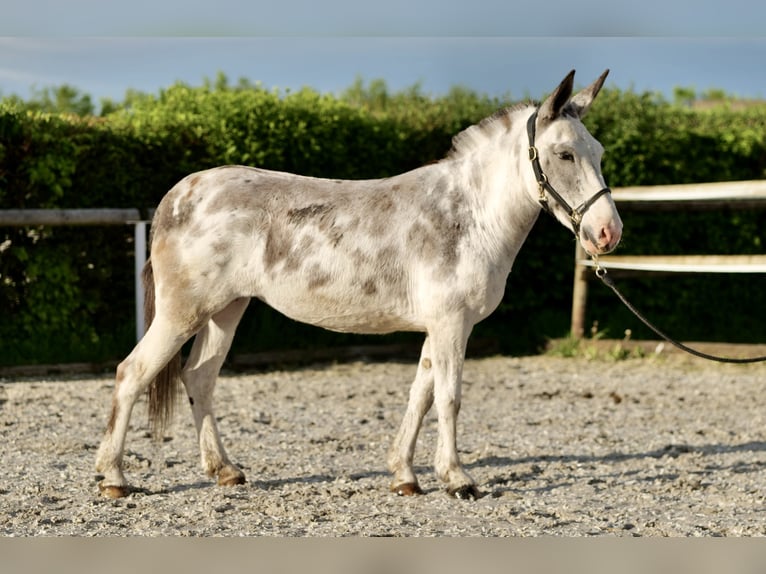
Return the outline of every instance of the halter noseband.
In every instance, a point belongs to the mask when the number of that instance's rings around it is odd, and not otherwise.
[[[529,158],[532,164],[539,190],[539,196],[538,200],[544,210],[550,214],[552,214],[545,192],[547,191],[561,206],[565,210],[571,221],[575,235],[579,233],[580,224],[585,213],[601,196],[611,192],[610,188],[606,187],[598,191],[590,198],[574,209],[567,202],[553,187],[549,182],[547,177],[543,171],[541,166],[537,148],[535,146],[535,130],[538,113],[536,109],[527,122],[527,130],[529,142]]]

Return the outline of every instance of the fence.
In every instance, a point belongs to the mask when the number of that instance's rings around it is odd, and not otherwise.
[[[612,195],[621,212],[632,210],[678,210],[691,209],[700,210],[718,209],[722,207],[766,209],[766,181],[749,181],[615,188]],[[609,271],[621,271],[663,273],[766,273],[766,255],[656,255],[650,256],[629,255],[625,256],[599,256],[600,263]],[[588,258],[579,243],[576,248],[571,323],[571,334],[576,337],[582,337],[584,333],[588,283],[593,276],[594,262]]]
[[[143,214],[139,209],[130,208],[126,209],[40,209],[0,210],[0,226],[33,226],[37,225],[54,226],[87,226],[134,225],[134,243],[136,340],[143,336],[145,327],[143,309],[144,297],[141,282],[141,272],[146,260],[147,246],[147,225],[151,218],[151,213]]]
[[[661,210],[694,209],[714,209],[725,207],[766,209],[766,181],[750,181],[615,188],[612,194],[621,211],[654,209]],[[0,210],[0,226],[68,225],[77,226],[134,225],[134,241],[136,339],[140,339],[144,334],[143,295],[140,277],[146,258],[147,226],[151,219],[151,213],[142,213],[139,209],[44,209]],[[724,255],[632,256],[602,256],[599,261],[609,270],[643,272],[667,272],[766,273],[766,255]],[[592,278],[594,265],[578,244],[576,249],[571,324],[571,334],[580,337],[584,334],[584,320],[587,302],[588,281]]]

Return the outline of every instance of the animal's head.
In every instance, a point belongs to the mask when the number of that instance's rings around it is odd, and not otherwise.
[[[587,130],[581,121],[604,83],[608,70],[589,86],[573,96],[574,69],[530,117],[527,125],[531,168],[536,181],[533,191],[535,198],[565,226],[573,231],[588,254],[601,254],[611,252],[617,245],[622,235],[622,223],[601,172],[602,146]]]

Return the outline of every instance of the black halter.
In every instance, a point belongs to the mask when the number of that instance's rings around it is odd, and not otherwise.
[[[530,117],[527,123],[527,130],[529,142],[529,155],[538,185],[539,191],[539,196],[538,200],[545,211],[552,214],[545,192],[547,191],[563,208],[569,217],[572,224],[575,235],[579,233],[580,224],[585,213],[601,196],[611,192],[610,188],[606,187],[595,193],[592,197],[581,204],[577,208],[572,208],[567,202],[553,187],[549,182],[547,177],[543,172],[541,167],[537,148],[535,146],[535,130],[538,111],[536,110]]]

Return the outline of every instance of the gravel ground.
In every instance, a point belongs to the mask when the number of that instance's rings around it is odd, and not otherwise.
[[[436,435],[434,414],[427,415],[415,455],[424,496],[405,498],[389,493],[385,456],[403,412],[415,367],[412,362],[361,362],[222,376],[216,389],[218,422],[230,455],[244,470],[249,481],[240,487],[218,488],[200,470],[191,415],[183,403],[164,443],[157,445],[149,438],[143,401],[135,409],[127,442],[126,473],[135,491],[125,499],[111,500],[99,496],[93,461],[110,406],[112,385],[110,376],[0,379],[0,430],[3,471],[0,477],[0,535],[9,536],[527,536],[766,536],[766,429],[764,423],[766,365],[731,366],[669,356],[615,361],[540,357],[471,359],[467,362],[459,434],[461,457],[485,496],[476,501],[454,500],[444,493],[431,468]]]

